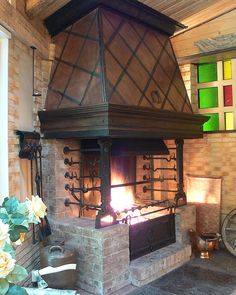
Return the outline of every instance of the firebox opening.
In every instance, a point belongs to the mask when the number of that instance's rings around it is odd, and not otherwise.
[[[148,180],[153,174],[151,170],[147,177],[143,171],[144,168],[143,163],[148,162],[143,155],[168,155],[169,151],[163,140],[157,139],[112,139],[110,150],[109,159],[109,165],[107,178],[110,178],[110,184],[106,184],[110,187],[110,204],[112,208],[120,221],[125,215],[126,217],[128,211],[132,209],[132,216],[137,215],[138,210],[134,210],[135,206],[139,206],[143,205],[144,198],[141,197],[144,193],[144,184],[150,184],[149,188],[153,188],[152,181]],[[81,171],[82,174],[90,176],[90,178],[83,178],[82,186],[89,188],[93,187],[93,189],[83,196],[85,202],[90,205],[95,199],[97,205],[100,205],[99,197],[103,192],[95,189],[101,187],[101,166],[108,165],[107,161],[102,164],[99,152],[100,152],[99,140],[93,139],[81,140],[81,148],[80,150],[83,155],[83,163]],[[152,191],[149,191],[147,199],[150,200],[150,199],[154,200],[154,195]],[[82,215],[90,216],[94,217],[94,213],[84,211]]]
[[[168,209],[173,206],[175,195],[178,191],[177,186],[177,173],[175,148],[167,147],[163,140],[151,139],[134,140],[126,139],[115,139],[108,138],[104,139],[96,139],[82,140],[80,148],[81,158],[77,179],[78,183],[70,185],[67,183],[66,188],[76,200],[80,208],[80,216],[95,218],[99,217],[103,222],[122,222],[132,224],[139,222],[143,222],[169,213]],[[71,205],[67,201],[66,205]],[[67,148],[66,152],[71,149]]]
[[[79,170],[76,184],[67,184],[66,188],[71,194],[77,202],[67,202],[66,205],[77,204],[80,209],[79,217],[95,218],[95,227],[97,229],[118,223],[124,223],[129,225],[130,233],[130,250],[131,260],[152,251],[153,251],[175,242],[175,218],[174,209],[178,204],[178,200],[182,198],[183,202],[186,203],[182,180],[182,161],[181,157],[183,148],[183,140],[168,141],[147,139],[139,140],[103,138],[95,139],[81,140],[80,149],[80,161],[75,163],[79,164]],[[137,244],[137,239],[142,238],[142,243]],[[67,148],[63,150],[65,153],[73,149]],[[65,162],[67,163],[74,163],[72,159]]]

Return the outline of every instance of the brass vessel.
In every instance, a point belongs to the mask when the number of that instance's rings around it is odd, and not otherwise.
[[[194,252],[196,256],[198,256],[203,259],[209,259],[209,251],[215,250],[219,250],[219,248],[220,234],[216,233],[203,233],[199,235],[193,229],[189,229],[189,233],[191,241],[193,252]]]

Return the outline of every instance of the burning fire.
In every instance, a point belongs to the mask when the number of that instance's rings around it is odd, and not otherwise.
[[[134,203],[134,198],[132,190],[130,186],[125,186],[127,187],[122,187],[112,188],[111,191],[111,196],[112,202],[111,200],[111,205],[116,212],[120,212],[126,209],[130,209]],[[112,177],[111,181],[112,185],[116,185],[124,183],[125,181],[124,177],[119,173],[115,172],[113,174],[112,172]]]
[[[131,186],[125,186],[121,187],[111,188],[111,205],[115,212],[119,213],[125,210],[129,211],[125,216],[129,215],[134,218],[131,219],[130,224],[134,224],[140,222],[146,221],[146,219],[141,216],[140,215],[140,211],[138,210],[131,211],[132,207],[134,207],[135,201],[133,193],[132,188]],[[117,185],[125,183],[125,178],[122,174],[117,172],[113,172],[111,181],[112,185]]]

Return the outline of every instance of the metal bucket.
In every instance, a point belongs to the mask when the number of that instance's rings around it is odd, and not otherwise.
[[[67,264],[76,263],[76,255],[75,251],[59,246],[47,246],[42,248],[40,254],[40,267],[41,269],[48,266],[55,267],[61,266]],[[45,275],[44,274],[43,278],[47,283],[50,288],[61,289],[74,289],[76,281],[76,270],[66,270],[61,272]]]

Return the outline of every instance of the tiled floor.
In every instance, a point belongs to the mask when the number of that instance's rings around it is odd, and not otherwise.
[[[231,295],[236,294],[236,257],[224,251],[219,251],[211,254],[210,259],[208,260],[203,260],[199,258],[192,259],[190,262],[166,275],[159,279],[152,282],[151,283],[128,294],[131,295]]]
[[[216,251],[210,254],[210,260],[205,260],[198,258],[194,258],[188,263],[157,280],[156,280],[141,288],[137,288],[132,286],[129,286],[111,295],[236,295],[236,257],[226,251],[220,250],[221,251]],[[90,295],[90,294],[79,290],[79,295]]]

